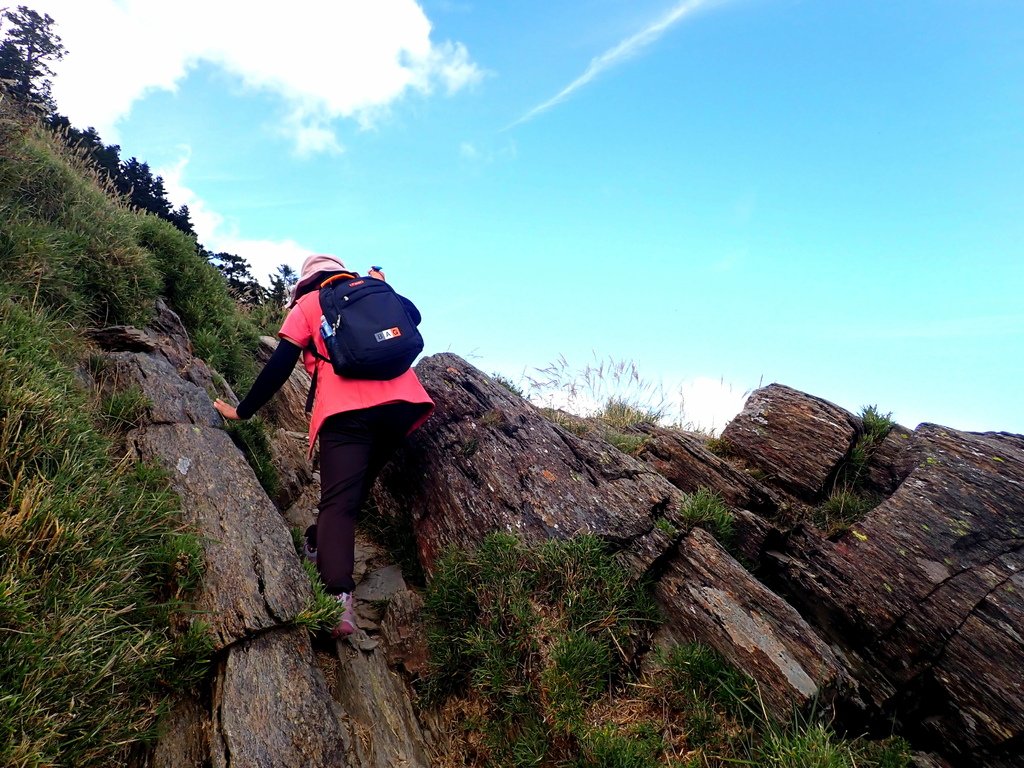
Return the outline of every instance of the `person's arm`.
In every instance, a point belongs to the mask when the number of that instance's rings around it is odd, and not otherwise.
[[[302,351],[300,347],[286,338],[281,338],[276,349],[253,384],[248,393],[236,408],[220,399],[215,400],[214,406],[225,419],[248,419],[274,395],[288,379]]]

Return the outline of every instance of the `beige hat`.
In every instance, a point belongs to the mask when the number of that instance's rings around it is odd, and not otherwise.
[[[292,289],[288,304],[289,309],[295,305],[298,292],[309,285],[318,274],[326,272],[346,272],[350,271],[341,259],[332,255],[313,254],[306,258],[301,268],[299,280]]]

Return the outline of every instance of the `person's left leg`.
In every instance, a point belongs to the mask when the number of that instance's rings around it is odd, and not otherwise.
[[[321,496],[315,536],[316,540],[318,570],[327,591],[332,594],[351,593],[355,586],[352,576],[354,561],[354,538],[357,515],[366,494],[367,477],[373,445],[373,437],[364,411],[352,411],[333,416],[326,421],[320,431],[320,452]]]

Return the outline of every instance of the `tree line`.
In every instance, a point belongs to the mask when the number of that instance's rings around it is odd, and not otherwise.
[[[15,10],[0,7],[0,98],[5,94],[42,115],[44,123],[66,144],[77,151],[134,208],[154,214],[195,239],[196,235],[186,204],[175,208],[167,197],[162,177],[154,174],[148,164],[134,157],[122,160],[120,145],[104,143],[94,127],[81,130],[73,126],[67,117],[59,113],[51,92],[53,72],[51,64],[64,58],[67,51],[55,29],[55,19],[20,4]],[[269,276],[271,286],[268,290],[252,275],[249,263],[237,254],[210,251],[196,240],[196,247],[201,256],[220,271],[236,299],[244,304],[281,306],[298,277],[287,264],[280,265],[275,274]]]

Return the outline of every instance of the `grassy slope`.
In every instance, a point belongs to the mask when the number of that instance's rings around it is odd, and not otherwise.
[[[170,614],[188,608],[179,601],[197,581],[198,546],[194,537],[181,530],[175,500],[157,471],[119,459],[114,448],[124,418],[103,418],[105,405],[83,387],[75,371],[88,364],[89,350],[80,330],[94,325],[146,322],[157,295],[165,295],[185,321],[198,351],[236,386],[246,386],[253,375],[254,326],[236,309],[219,275],[197,254],[195,242],[159,219],[131,211],[109,196],[84,167],[39,129],[0,103],[0,765],[122,765],[134,745],[151,736],[161,704],[171,689],[191,686],[202,672],[205,649],[201,628],[175,640],[169,629]]]

